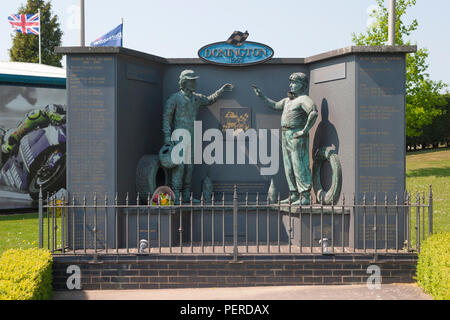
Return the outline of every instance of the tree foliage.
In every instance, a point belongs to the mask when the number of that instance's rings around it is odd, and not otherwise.
[[[61,67],[62,54],[58,54],[54,53],[54,48],[61,45],[62,32],[60,26],[57,15],[52,15],[51,11],[52,7],[50,1],[46,2],[43,0],[27,0],[26,5],[19,8],[18,13],[23,14],[36,14],[40,8],[41,19],[40,17],[41,27],[41,58],[43,64]],[[33,34],[24,34],[17,32],[12,36],[13,40],[13,44],[9,52],[11,61],[39,63],[39,37]]]
[[[427,71],[429,66],[427,63],[429,52],[426,48],[418,48],[417,52],[407,55],[406,60],[406,134],[410,137],[416,137],[422,135],[424,126],[430,124],[435,117],[442,115],[443,111],[442,106],[446,104],[446,100],[439,92],[447,86],[441,81],[432,81]],[[373,11],[370,16],[376,21],[367,28],[366,32],[358,34],[352,33],[352,42],[357,45],[374,46],[386,45],[388,38],[388,10],[384,5],[384,0],[377,0],[378,9]],[[396,38],[396,45],[411,45],[411,41],[407,39],[418,27],[418,23],[415,18],[411,23],[407,24],[403,21],[408,8],[416,4],[416,0],[396,0],[396,24],[395,28]]]
[[[426,125],[422,128],[423,134],[419,136],[413,137],[406,136],[406,140],[407,150],[417,150],[429,147],[436,148],[441,145],[446,146],[450,146],[450,94],[448,93],[443,95],[444,99],[446,100],[446,104],[441,107],[437,107],[442,110],[442,115],[434,118],[430,124]]]

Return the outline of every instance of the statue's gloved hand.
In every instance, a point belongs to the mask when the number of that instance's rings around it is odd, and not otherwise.
[[[234,86],[232,84],[226,83],[228,84],[223,85],[220,90],[226,92],[231,92],[233,90]]]
[[[257,86],[253,84],[254,85],[250,85],[252,86],[255,93],[258,97],[262,97],[264,96],[261,90]]]

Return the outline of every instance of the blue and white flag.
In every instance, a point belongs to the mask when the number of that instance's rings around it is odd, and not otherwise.
[[[95,47],[102,46],[122,46],[123,34],[123,24],[121,24],[106,34],[93,41],[90,45]]]

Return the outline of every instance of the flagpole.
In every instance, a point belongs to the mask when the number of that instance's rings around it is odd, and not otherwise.
[[[79,1],[80,9],[80,47],[84,47],[85,45],[85,4],[84,0],[81,0]]]
[[[39,19],[39,64],[41,64],[41,34],[42,30],[41,26],[41,22],[40,9],[38,9]]]
[[[394,0],[390,0],[389,7],[388,26],[388,45],[391,46],[395,46],[396,36],[395,28],[396,20],[396,14],[395,10],[396,6],[396,1]]]

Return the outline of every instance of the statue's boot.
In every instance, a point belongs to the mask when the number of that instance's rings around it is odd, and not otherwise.
[[[303,195],[302,196],[300,200],[300,198],[293,203],[291,204],[294,205],[309,205],[310,203],[310,194],[309,192],[305,192],[301,194]]]
[[[183,190],[183,202],[186,203],[190,203],[191,201],[191,194],[190,189],[187,189]],[[199,204],[200,202],[201,201],[192,197],[192,203],[195,204]]]
[[[182,187],[183,165],[179,165],[171,170],[171,183],[170,185],[175,196],[175,200],[174,203],[179,205],[182,197],[181,193]]]
[[[178,190],[173,190],[175,195],[175,197],[174,204],[178,204],[179,206],[180,202],[180,191]]]
[[[287,198],[281,201],[280,200],[280,204],[287,204],[297,202],[295,201],[299,200],[299,193],[297,192],[291,192],[290,197]]]

